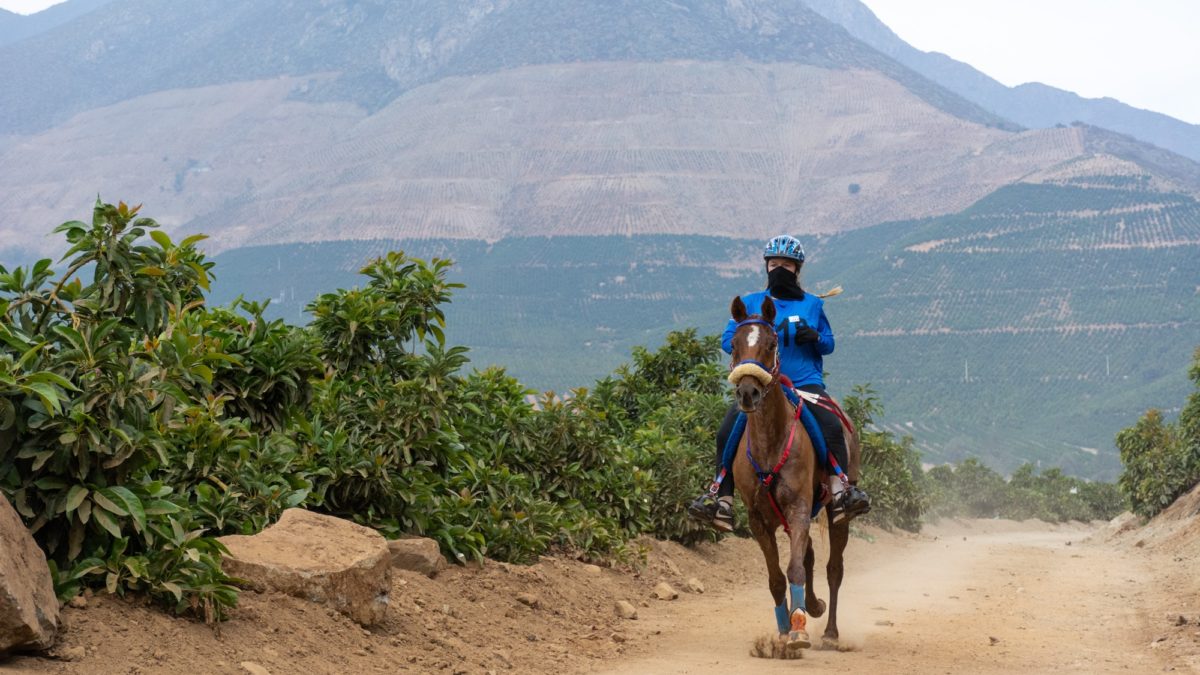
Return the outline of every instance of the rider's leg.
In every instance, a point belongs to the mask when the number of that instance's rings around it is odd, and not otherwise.
[[[850,518],[870,510],[869,496],[854,484],[847,490],[840,477],[830,476],[829,486],[833,496],[831,510],[836,522],[846,518]],[[839,417],[832,412],[818,405],[811,405],[810,408],[820,427],[828,450],[836,459],[844,471],[848,468],[848,453],[844,435],[844,430]],[[807,392],[828,396],[824,389],[817,385],[806,385],[800,388]]]
[[[718,529],[730,532],[733,528],[733,518],[732,507],[735,484],[731,473],[727,473],[719,486],[716,500],[707,492],[693,500],[687,511],[692,517],[705,522],[709,522]],[[725,448],[731,434],[739,413],[738,407],[734,404],[727,410],[716,436],[716,473],[720,472],[723,466]]]
[[[848,453],[841,422],[837,415],[818,405],[808,405],[817,420],[823,434],[827,448],[834,456],[844,471],[848,466]],[[828,396],[824,389],[817,385],[806,385],[799,388],[803,391],[818,394],[822,396]]]
[[[725,450],[740,410],[737,405],[733,404],[728,409],[716,435],[716,469],[719,473],[723,466]],[[723,479],[718,492],[718,496],[732,498],[735,486],[731,472]]]

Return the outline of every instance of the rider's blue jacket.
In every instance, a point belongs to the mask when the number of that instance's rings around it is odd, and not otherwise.
[[[823,310],[824,300],[806,291],[803,301],[772,298],[776,308],[775,326],[779,339],[779,351],[782,362],[781,371],[790,378],[796,387],[815,384],[824,388],[823,375],[823,356],[833,353],[835,345],[834,335]],[[749,314],[761,314],[762,302],[768,294],[766,290],[741,296]],[[820,335],[816,342],[796,344],[794,340],[796,330],[803,327],[813,327]],[[728,323],[722,337],[722,348],[727,354],[732,352],[731,344],[737,323],[731,319]]]

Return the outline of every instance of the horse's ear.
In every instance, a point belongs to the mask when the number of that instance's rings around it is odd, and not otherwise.
[[[739,323],[743,321],[747,318],[747,311],[744,303],[740,296],[736,296],[731,303],[731,313],[733,320]]]
[[[776,308],[772,299],[769,296],[764,298],[761,310],[763,320],[771,324],[774,324],[774,320],[776,316]]]

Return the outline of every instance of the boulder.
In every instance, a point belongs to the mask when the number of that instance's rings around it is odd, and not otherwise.
[[[21,650],[42,650],[50,648],[56,639],[59,623],[59,606],[46,558],[17,514],[4,496],[0,492],[0,654]]]
[[[392,564],[395,568],[416,572],[432,578],[448,564],[441,553],[439,544],[433,539],[418,537],[400,539],[388,542],[392,557]]]
[[[278,522],[257,535],[233,535],[219,538],[230,550],[222,568],[229,574],[244,581],[246,586],[259,591],[276,591],[328,605],[364,625],[372,625],[383,619],[388,602],[392,557],[385,538],[376,531],[348,521],[299,509],[286,510]]]
[[[654,589],[654,594],[658,599],[667,601],[676,599],[679,595],[677,591],[666,582],[659,582]]]

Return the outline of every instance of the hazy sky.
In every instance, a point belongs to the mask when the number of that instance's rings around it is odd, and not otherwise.
[[[940,51],[971,65],[1009,86],[1036,80],[1090,97],[1110,96],[1139,107],[1158,111],[1200,125],[1200,0],[863,0],[887,25],[910,44],[927,51]],[[56,4],[56,0],[0,0],[0,7],[26,14]]]
[[[1161,112],[1200,125],[1200,0],[863,0],[898,36],[921,50],[941,52],[971,65],[1008,86],[1036,80],[1089,97],[1110,96],[1134,106]]]

